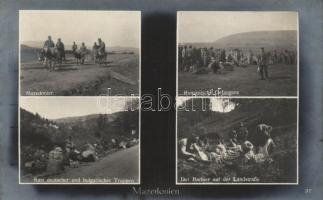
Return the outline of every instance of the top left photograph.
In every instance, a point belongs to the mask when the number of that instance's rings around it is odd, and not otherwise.
[[[53,10],[20,10],[19,15],[19,86],[20,96],[102,96],[106,95],[111,96],[139,96],[140,89],[141,15],[141,11],[81,11]]]

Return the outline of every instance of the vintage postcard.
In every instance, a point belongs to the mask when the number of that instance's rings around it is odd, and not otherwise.
[[[176,167],[176,183],[181,185],[190,184],[298,184],[298,100],[286,98],[269,98],[265,99],[257,98],[202,98],[178,97],[177,112],[177,133],[176,156],[177,160]]]
[[[19,15],[19,30],[20,60],[19,64],[20,96],[98,96],[100,95],[121,96],[139,95],[140,79],[141,11],[79,11],[57,10],[20,10]]]
[[[298,97],[298,12],[266,12],[238,11],[234,12],[220,11],[179,11],[177,15],[177,80],[178,96],[287,96]]]
[[[140,106],[138,97],[20,97],[19,118],[19,180],[20,184],[140,184]]]

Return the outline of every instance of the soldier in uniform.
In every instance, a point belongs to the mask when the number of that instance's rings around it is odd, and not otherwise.
[[[201,48],[201,52],[202,66],[205,67],[207,66],[207,55],[206,48]]]
[[[186,53],[187,59],[187,63],[185,67],[184,71],[189,71],[189,70],[193,63],[193,49],[191,45],[190,45],[187,50]]]
[[[105,44],[101,39],[100,37],[98,40],[98,54],[101,56],[105,54]]]
[[[194,72],[200,64],[199,59],[200,55],[199,54],[200,51],[197,49],[195,48],[197,47],[193,47],[192,52],[192,65],[194,69]]]
[[[236,49],[236,57],[238,66],[240,66],[241,57],[242,57],[240,49]]]
[[[188,62],[187,61],[187,46],[184,46],[181,52],[181,55],[180,55],[182,58],[182,65],[180,69],[180,71],[184,71]]]
[[[179,69],[181,69],[183,63],[182,62],[182,52],[183,48],[184,47],[180,46],[178,48],[178,61]]]
[[[220,55],[220,62],[224,62],[222,63],[226,62],[226,51],[223,49],[222,48]]]
[[[48,36],[48,38],[44,43],[43,48],[51,48],[55,47],[55,45],[51,37],[52,36]]]
[[[81,60],[81,64],[84,64],[85,56],[87,52],[87,49],[84,42],[82,42],[82,44],[80,48]]]
[[[228,63],[232,63],[233,62],[233,58],[231,54],[232,53],[229,53],[226,59],[226,60]]]
[[[75,52],[77,50],[77,46],[74,40],[72,47],[72,51]]]
[[[268,59],[266,52],[265,54],[264,47],[261,48],[261,53],[259,59],[259,66],[260,70],[259,68],[261,79],[262,80],[264,80],[268,78],[268,63],[267,65]]]
[[[98,51],[98,47],[99,47],[95,41],[94,44],[92,48],[92,59],[94,62],[95,63],[96,62],[96,58]]]
[[[248,59],[248,64],[251,65],[253,64],[253,56],[254,58],[253,51],[251,50],[249,50]]]
[[[201,48],[197,48],[195,54],[196,52],[196,56],[197,62],[196,63],[198,68],[200,68],[202,63]]]
[[[58,50],[59,57],[65,61],[65,48],[63,43],[59,37],[58,40],[56,44],[57,52]]]

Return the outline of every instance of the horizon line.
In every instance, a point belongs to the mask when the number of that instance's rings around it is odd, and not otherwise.
[[[269,32],[284,31],[296,31],[297,33],[298,29],[293,29],[283,30],[279,29],[281,30],[264,30],[248,31],[239,32],[235,33],[226,35],[218,39],[211,41],[199,42],[201,41],[190,41],[180,42],[179,40],[178,44],[183,43],[212,43],[224,38],[230,36],[238,34],[248,33],[257,32]]]
[[[43,118],[50,120],[56,120],[61,119],[68,118],[83,117],[93,115],[100,115],[98,114],[108,115],[117,113],[122,112],[133,112],[138,110],[140,109],[129,110],[131,111],[127,110],[127,111],[125,110],[117,111],[109,113],[91,113],[83,115],[78,115],[70,116],[55,118],[49,118],[44,116],[44,115],[37,112],[34,112],[22,107],[21,105],[20,108],[20,109],[24,109],[26,111],[35,115],[37,114],[41,116]]]

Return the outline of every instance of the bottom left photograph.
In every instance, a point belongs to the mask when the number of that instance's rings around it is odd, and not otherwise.
[[[139,98],[135,97],[103,97],[20,97],[19,119],[19,184],[140,184],[140,111]]]

